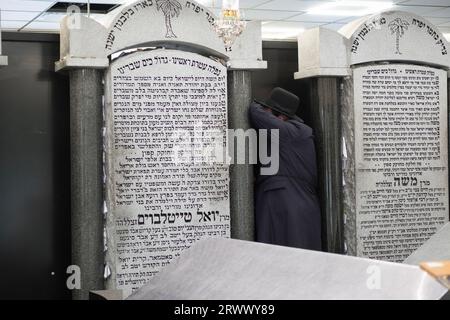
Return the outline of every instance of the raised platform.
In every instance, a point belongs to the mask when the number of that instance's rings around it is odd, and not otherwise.
[[[198,242],[164,269],[147,284],[128,298],[131,299],[218,299],[222,300],[235,299],[239,300],[316,299],[440,299],[448,291],[444,287],[417,266],[386,262],[334,254],[228,239],[207,239]]]

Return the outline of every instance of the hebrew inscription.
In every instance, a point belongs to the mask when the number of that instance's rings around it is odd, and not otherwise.
[[[206,133],[212,130],[226,134],[227,124],[227,107],[226,68],[216,61],[193,53],[171,50],[156,50],[136,53],[118,59],[111,65],[107,83],[108,92],[106,113],[107,141],[107,190],[109,251],[111,256],[112,272],[117,288],[130,292],[142,286],[164,266],[199,239],[207,237],[230,237],[229,193],[229,177],[227,164],[207,160],[195,153],[184,153],[182,159],[176,157],[178,152],[201,149],[209,142]]]
[[[448,163],[447,130],[447,76],[445,71],[429,67],[401,64],[389,64],[376,66],[358,67],[354,71],[355,119],[356,193],[357,227],[357,254],[364,257],[401,262],[435,233],[448,219]]]

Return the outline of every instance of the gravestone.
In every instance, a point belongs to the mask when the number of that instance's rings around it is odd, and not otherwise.
[[[233,237],[249,240],[253,239],[253,223],[252,166],[246,165],[229,167],[213,156],[213,151],[226,146],[225,128],[248,128],[247,108],[251,100],[250,70],[267,68],[262,58],[260,22],[249,22],[241,36],[227,49],[215,30],[215,16],[204,7],[193,1],[179,0],[171,2],[140,0],[119,6],[101,19],[91,18],[78,14],[65,17],[61,24],[61,59],[55,63],[56,70],[69,70],[71,82],[72,208],[72,241],[73,263],[81,267],[81,291],[74,290],[74,299],[86,299],[90,290],[123,289],[126,296],[144,284],[164,266],[199,239],[207,237]]]
[[[354,123],[356,207],[356,255],[400,262],[432,236],[448,219],[447,80],[447,72],[441,69],[409,64],[388,64],[390,65],[358,67],[353,70],[354,98]]]
[[[215,158],[214,154],[202,152],[216,145],[214,132],[221,133],[220,146],[226,146],[227,112],[227,79],[226,68],[218,62],[194,53],[172,50],[153,50],[136,53],[119,58],[112,63],[106,77],[106,167],[106,204],[109,210],[107,226],[108,246],[116,250],[108,250],[107,264],[111,267],[112,275],[108,280],[111,286],[129,293],[143,285],[162,268],[197,240],[207,237],[230,237],[229,176],[228,165]]]
[[[315,67],[323,73],[337,77],[340,86],[339,100],[335,101],[340,114],[335,120],[340,122],[340,138],[342,157],[341,207],[344,227],[341,235],[345,240],[346,252],[353,255],[383,260],[401,262],[426,241],[449,219],[448,202],[448,91],[447,80],[450,63],[449,44],[437,28],[423,18],[413,14],[395,11],[388,11],[359,20],[344,27],[332,36],[346,50],[338,50],[332,66],[319,61]],[[327,36],[310,36],[321,49],[326,48],[326,39],[334,32],[328,31]],[[299,73],[306,74],[312,67],[306,64],[304,69],[300,68]],[[300,52],[307,50],[304,43]]]

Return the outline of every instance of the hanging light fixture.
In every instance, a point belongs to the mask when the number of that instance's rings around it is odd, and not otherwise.
[[[234,42],[238,36],[242,33],[245,27],[246,23],[240,19],[239,0],[222,0],[222,8],[220,18],[216,22],[215,27],[216,31],[223,41],[225,45],[227,51],[231,51],[231,47]]]

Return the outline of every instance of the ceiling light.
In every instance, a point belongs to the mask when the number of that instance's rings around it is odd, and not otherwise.
[[[378,1],[351,1],[343,0],[341,1],[329,2],[312,8],[307,11],[307,14],[323,15],[334,16],[362,16],[370,14],[391,8],[394,4],[392,2]]]
[[[231,47],[235,40],[243,31],[246,25],[245,21],[242,21],[240,17],[239,4],[239,0],[222,0],[222,9],[220,17],[215,22],[215,29],[217,33],[222,39],[225,45],[227,51],[231,51]]]

